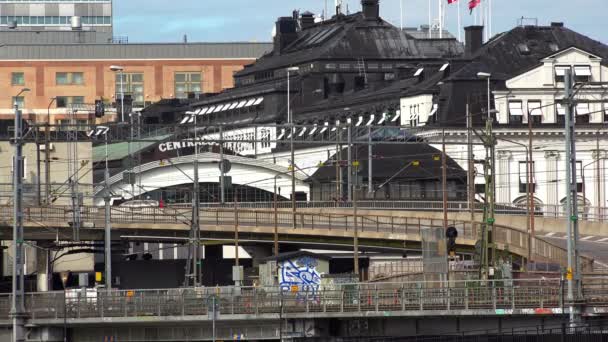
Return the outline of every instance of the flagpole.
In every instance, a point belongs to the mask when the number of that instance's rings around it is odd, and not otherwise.
[[[431,0],[428,0],[428,23],[429,27],[428,32],[428,38],[431,39],[432,37],[432,13],[431,4]]]
[[[487,0],[489,1],[488,6],[489,30],[489,38],[488,40],[492,38],[493,33],[492,22],[492,0]]]
[[[461,43],[462,41],[462,34],[461,15],[461,11],[460,0],[457,1],[458,19],[458,39]]]
[[[438,0],[439,21],[439,37],[440,39],[443,38],[443,33],[442,35],[443,27],[443,1],[445,0]]]
[[[400,2],[400,27],[402,31],[404,27],[403,16],[403,0],[399,0]]]

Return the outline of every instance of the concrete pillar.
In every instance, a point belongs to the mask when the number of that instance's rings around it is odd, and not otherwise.
[[[263,259],[273,256],[273,245],[257,245],[255,246],[242,246],[252,258],[252,266],[257,267],[261,264]]]
[[[49,274],[51,270],[49,262],[50,260],[50,252],[47,248],[47,250],[39,250],[35,261],[37,278],[37,292],[46,292],[50,290],[50,281],[53,274]]]

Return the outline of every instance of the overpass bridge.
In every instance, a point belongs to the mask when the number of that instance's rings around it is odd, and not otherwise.
[[[192,341],[220,339],[266,340],[288,338],[323,338],[357,336],[406,336],[432,334],[458,334],[473,330],[485,330],[510,331],[524,326],[562,323],[573,309],[581,315],[584,321],[608,316],[608,278],[584,278],[582,284],[582,297],[573,302],[566,301],[564,281],[557,279],[534,279],[479,281],[414,282],[370,284],[366,283],[340,284],[327,280],[318,285],[292,288],[266,287],[224,287],[165,289],[161,290],[83,291],[32,293],[26,295],[26,309],[28,313],[28,326],[33,336],[45,334],[56,338],[39,339],[45,341],[59,340],[65,326],[74,342],[100,341],[102,337],[112,337],[117,341]],[[0,329],[10,327],[9,314],[10,296],[0,296]]]
[[[239,208],[205,208],[200,210],[201,235],[203,239],[233,241],[237,230],[241,239],[259,242],[272,241],[276,231],[281,240],[305,244],[323,244],[327,246],[352,246],[355,235],[361,245],[371,248],[415,249],[420,250],[423,230],[445,227],[443,220],[432,216],[424,217],[420,213],[389,211],[368,211],[355,216],[351,210],[324,208],[298,209],[295,213],[290,210],[251,209]],[[114,240],[133,238],[153,239],[161,237],[187,238],[190,230],[191,208],[170,207],[166,208],[140,208],[112,207],[111,212],[112,232]],[[531,254],[535,261],[556,263],[567,266],[567,254],[564,249],[537,237],[531,237],[525,230],[498,224],[493,227],[495,248],[526,259]],[[23,212],[26,240],[58,240],[71,238],[72,207],[28,207]],[[103,207],[82,206],[80,215],[82,220],[80,235],[83,240],[103,240],[105,218]],[[448,224],[455,227],[459,232],[457,244],[461,251],[472,251],[478,238],[482,223],[476,221],[449,219]],[[0,207],[0,239],[10,239],[12,232],[12,207]],[[584,269],[591,270],[594,261],[584,258]]]

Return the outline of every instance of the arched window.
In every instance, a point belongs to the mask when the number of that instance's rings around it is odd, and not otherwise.
[[[577,204],[578,214],[580,219],[586,219],[587,216],[589,212],[591,206],[591,202],[587,199],[582,196],[578,195],[580,196],[577,196]],[[563,198],[560,202],[562,206],[562,208],[564,215],[567,213],[567,198]]]
[[[527,209],[529,204],[528,205],[528,200],[527,196],[521,196],[514,200],[513,203],[516,207],[524,209]],[[533,197],[534,209],[535,214],[538,215],[542,215],[544,210],[544,205],[542,201],[536,197]]]

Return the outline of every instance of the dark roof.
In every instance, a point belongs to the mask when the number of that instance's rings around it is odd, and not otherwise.
[[[425,179],[434,180],[441,179],[441,160],[434,160],[433,156],[440,156],[442,152],[425,143],[409,144],[383,144],[373,145],[372,152],[373,156],[373,162],[372,166],[374,179],[387,180],[395,175],[395,182],[399,182],[399,180],[420,180]],[[367,179],[368,171],[368,146],[361,145],[352,149],[353,159],[360,162],[358,173]],[[336,170],[330,160],[325,164],[329,166],[319,168],[308,180],[312,182],[318,181],[323,183],[328,180],[334,180],[336,176]],[[456,179],[466,181],[466,172],[452,159],[448,157],[447,164],[447,173],[448,179]],[[421,165],[404,168],[413,161],[419,161]],[[346,148],[343,152],[343,159],[346,159]]]
[[[274,69],[300,64],[309,61],[328,59],[342,59],[351,60],[356,57],[365,60],[407,59],[424,59],[435,58],[439,59],[460,56],[463,52],[462,44],[453,39],[416,39],[382,19],[374,20],[366,20],[361,12],[345,16],[341,16],[316,24],[310,28],[299,31],[295,40],[281,52],[273,51],[266,54],[254,64],[237,73],[237,77],[263,70]]]
[[[575,47],[603,58],[602,64],[608,65],[608,46],[600,42],[562,26],[556,25],[552,26],[531,26],[517,27],[507,32],[498,35],[482,47],[472,58],[471,62],[450,76],[447,80],[466,80],[477,79],[477,72],[484,71],[492,73],[492,78],[498,80],[506,80],[522,73],[539,65],[542,59],[546,58],[560,51]],[[524,53],[524,44],[529,51]]]

